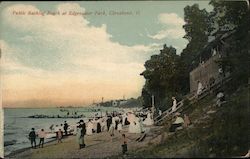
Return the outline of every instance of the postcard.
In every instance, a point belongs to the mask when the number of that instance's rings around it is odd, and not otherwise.
[[[4,1],[0,3],[0,67],[1,71],[0,134],[0,158],[7,158],[110,158],[158,158],[233,157],[249,157],[250,153],[249,136],[249,85],[250,81],[249,66],[249,20],[250,16],[249,7],[249,1],[218,1],[214,0],[200,1],[181,1],[49,1],[40,2],[32,1]]]

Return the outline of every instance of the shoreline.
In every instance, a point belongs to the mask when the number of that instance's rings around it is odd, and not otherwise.
[[[144,148],[160,142],[161,137],[157,136],[158,137],[148,135],[142,143],[135,140],[142,135],[140,134],[128,133],[128,127],[125,127],[121,133],[115,130],[115,136],[111,137],[109,132],[105,131],[100,133],[96,133],[92,135],[86,135],[84,136],[86,147],[82,149],[79,149],[79,145],[76,141],[76,135],[71,135],[66,138],[62,139],[62,143],[57,143],[57,140],[50,141],[45,144],[43,148],[38,148],[34,149],[30,148],[25,148],[14,151],[7,155],[3,157],[8,158],[64,158],[111,158],[115,156],[117,158],[122,156],[122,151],[121,147],[122,143],[122,134],[124,133],[128,139],[128,152],[131,152],[135,150],[144,149]],[[159,127],[156,127],[151,130],[155,131],[156,129],[159,130]],[[152,134],[156,132],[151,132],[150,132]]]
[[[9,155],[3,156],[6,157],[11,157],[23,152],[24,152],[28,150],[33,148],[29,147],[24,147],[26,148],[21,148],[13,151],[8,154]],[[44,142],[44,146],[49,144],[50,143],[54,142],[58,139],[54,138],[53,140],[50,140],[46,142]],[[36,149],[39,149],[37,146],[40,144],[36,145]],[[74,135],[69,135],[72,136]]]

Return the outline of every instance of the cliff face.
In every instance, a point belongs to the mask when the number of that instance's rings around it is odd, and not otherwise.
[[[170,134],[168,131],[169,125],[169,120],[165,125],[162,134],[165,134],[161,143],[156,146],[149,147],[145,150],[133,153],[132,156],[141,157],[173,157],[236,157],[245,155],[250,147],[250,140],[249,136],[250,132],[250,118],[249,116],[250,112],[249,99],[250,90],[248,85],[242,86],[238,88],[231,83],[226,86],[224,90],[227,102],[220,107],[215,106],[216,98],[216,94],[213,94],[190,106],[183,112],[189,115],[192,125],[189,127]]]

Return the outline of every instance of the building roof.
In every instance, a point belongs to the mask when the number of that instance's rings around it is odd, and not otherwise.
[[[221,31],[217,33],[217,37],[216,37],[205,45],[203,48],[194,59],[197,59],[203,56],[209,56],[206,54],[211,54],[211,49],[212,49],[219,45],[220,46],[224,43],[220,42],[225,39],[230,37],[233,33],[235,33],[236,30],[233,30],[229,31]]]

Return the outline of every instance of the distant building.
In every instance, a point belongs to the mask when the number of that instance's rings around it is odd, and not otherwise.
[[[123,105],[127,103],[129,101],[125,100],[120,100],[119,103],[119,105]]]
[[[114,107],[118,106],[118,102],[119,103],[117,100],[113,100],[112,103],[112,107]]]
[[[122,99],[120,100],[114,100],[112,101],[112,105],[113,107],[117,107],[123,105],[127,103],[127,100]]]

